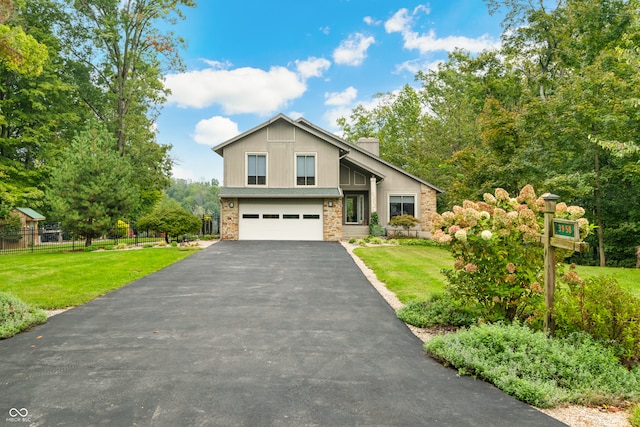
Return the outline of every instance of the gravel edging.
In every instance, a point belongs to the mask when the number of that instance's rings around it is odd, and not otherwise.
[[[551,409],[536,409],[572,427],[632,427],[628,419],[628,413],[625,411],[611,412],[601,408],[595,408],[576,405],[569,405]],[[399,300],[394,293],[389,290],[383,282],[379,281],[375,274],[353,251],[357,246],[341,240],[342,246],[346,249],[356,264],[371,284],[394,310],[398,311],[403,305]],[[434,332],[427,329],[415,327],[411,325],[407,325],[410,330],[420,339],[424,342],[435,336]]]

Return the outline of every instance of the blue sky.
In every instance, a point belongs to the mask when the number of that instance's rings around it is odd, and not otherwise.
[[[173,170],[174,177],[197,181],[218,179],[222,185],[222,158],[212,151],[212,147],[260,124],[279,113],[295,118],[302,117],[328,130],[337,132],[336,119],[349,114],[358,103],[373,107],[375,93],[396,91],[407,83],[415,85],[414,76],[417,71],[432,68],[456,47],[475,52],[499,46],[501,15],[490,16],[482,0],[459,0],[424,2],[405,0],[199,0],[197,8],[188,10],[186,19],[172,29],[187,40],[188,47],[181,55],[187,68],[185,72],[166,75],[166,84],[172,92],[157,121],[159,143],[174,145],[171,154],[176,163]]]

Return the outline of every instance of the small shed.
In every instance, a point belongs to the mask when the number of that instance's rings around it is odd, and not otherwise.
[[[39,243],[38,228],[38,222],[46,219],[43,215],[30,208],[22,208],[18,207],[10,213],[19,215],[22,225],[23,237],[20,242],[20,247],[28,247],[31,243],[35,244]]]

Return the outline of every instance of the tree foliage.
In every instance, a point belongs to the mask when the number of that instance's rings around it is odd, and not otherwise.
[[[218,183],[215,179],[210,182],[196,182],[189,180],[172,178],[170,186],[165,191],[166,195],[170,198],[177,201],[182,208],[191,213],[197,216],[219,216],[220,210],[219,190],[220,190]]]
[[[536,188],[558,194],[568,203],[584,206],[590,221],[598,227],[596,233],[589,237],[593,253],[576,257],[584,262],[619,265],[635,265],[635,248],[640,245],[640,235],[632,231],[640,228],[636,197],[640,192],[640,95],[639,66],[640,20],[637,15],[638,1],[600,0],[589,2],[574,0],[543,1],[511,0],[486,0],[490,12],[504,11],[502,45],[499,50],[482,52],[476,55],[461,51],[451,53],[448,60],[432,70],[421,71],[415,76],[422,86],[379,96],[382,102],[372,109],[357,107],[350,117],[337,121],[346,139],[352,140],[362,131],[381,139],[381,156],[445,190],[438,201],[442,209],[448,209],[466,199],[473,200],[498,187],[514,193],[529,182]]]
[[[129,162],[134,172],[131,185],[139,190],[139,203],[131,207],[130,217],[136,217],[151,209],[169,183],[170,167],[169,147],[157,144],[154,123],[166,93],[163,83],[163,72],[181,68],[178,49],[185,41],[171,32],[171,24],[183,17],[181,8],[195,6],[193,0],[165,0],[159,1],[137,0],[78,0],[71,2],[56,0],[0,0],[0,217],[4,216],[14,207],[19,205],[37,208],[49,216],[49,207],[43,203],[51,169],[72,137],[89,121],[98,118],[113,135],[114,149]]]
[[[136,204],[140,192],[131,184],[134,171],[128,159],[119,155],[113,143],[114,137],[100,124],[92,123],[72,140],[68,148],[64,150],[52,174],[47,194],[48,202],[54,217],[60,220],[65,228],[78,235],[86,238],[86,246],[90,246],[92,239],[102,235],[113,229],[117,219],[125,217]]]
[[[174,203],[165,203],[158,206],[150,213],[145,215],[139,219],[137,226],[138,230],[147,230],[165,233],[165,238],[168,243],[170,237],[175,237],[179,240],[182,240],[182,236],[186,234],[195,233],[200,229],[202,223],[200,218],[188,212]]]

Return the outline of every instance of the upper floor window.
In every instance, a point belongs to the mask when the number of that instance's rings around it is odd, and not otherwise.
[[[296,185],[316,185],[316,172],[315,155],[296,155]]]
[[[391,195],[389,198],[389,217],[392,218],[399,215],[408,215],[415,216],[415,196],[411,195]]]
[[[247,185],[266,185],[266,154],[249,154],[247,157]]]

